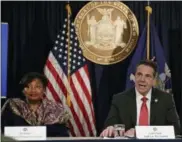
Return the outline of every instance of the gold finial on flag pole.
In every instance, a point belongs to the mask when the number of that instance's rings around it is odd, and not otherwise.
[[[66,6],[66,8],[68,15],[69,15],[73,14],[71,12],[71,8],[69,4],[69,0],[68,3]]]
[[[70,60],[70,22],[71,8],[69,4],[69,0],[67,6],[66,4],[67,16],[67,31],[68,43],[67,52],[68,50],[67,55],[67,72],[68,84],[70,84],[70,71],[71,67]],[[67,100],[67,104],[70,108],[71,104],[70,93],[71,91],[69,86],[68,88],[67,93],[66,97],[67,95],[66,100]]]
[[[145,7],[145,9],[147,12],[147,40],[146,44],[147,48],[147,58],[149,61],[150,57],[150,15],[152,12],[152,8],[150,6],[150,1],[148,1],[148,6]]]

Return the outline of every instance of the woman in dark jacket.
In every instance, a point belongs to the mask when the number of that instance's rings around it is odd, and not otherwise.
[[[54,137],[59,136],[57,137],[65,136],[63,137],[69,136],[69,130],[67,126],[68,120],[69,120],[69,116],[68,112],[64,109],[62,105],[49,100],[45,97],[45,91],[47,83],[47,78],[43,75],[38,73],[32,72],[34,73],[29,73],[25,75],[22,79],[20,83],[22,86],[22,91],[25,97],[25,99],[14,98],[12,99],[8,99],[5,103],[2,109],[1,113],[1,124],[2,124],[1,128],[3,133],[4,133],[4,127],[7,126],[46,126],[47,128],[47,137]]]

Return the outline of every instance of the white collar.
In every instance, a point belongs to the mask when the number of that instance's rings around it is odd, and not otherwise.
[[[136,88],[135,89],[136,95],[136,99],[139,100],[141,100],[143,97],[144,96],[140,94]],[[150,89],[148,93],[147,93],[145,97],[149,100],[147,101],[151,101],[151,99],[152,89]]]

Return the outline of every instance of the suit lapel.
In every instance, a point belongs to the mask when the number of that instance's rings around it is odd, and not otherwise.
[[[136,88],[132,89],[131,96],[131,106],[130,104],[131,111],[130,109],[131,115],[132,125],[135,126],[136,124],[136,119],[137,121],[136,117],[137,119],[137,114],[136,101],[136,96],[135,89]]]
[[[152,91],[151,102],[150,115],[150,125],[154,125],[156,114],[156,108],[155,108],[158,102],[158,100],[155,89],[153,87]]]

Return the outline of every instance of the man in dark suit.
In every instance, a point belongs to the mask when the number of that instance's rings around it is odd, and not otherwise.
[[[115,135],[114,130],[113,124],[125,124],[125,131],[124,135],[134,136],[135,132],[135,126],[138,125],[173,125],[175,130],[175,134],[180,134],[180,123],[178,115],[176,110],[175,105],[172,94],[170,94],[155,88],[153,88],[155,81],[156,76],[157,66],[153,61],[148,60],[142,61],[137,65],[135,75],[135,87],[130,89],[126,91],[113,96],[111,108],[105,123],[105,128],[99,136],[111,136]]]

